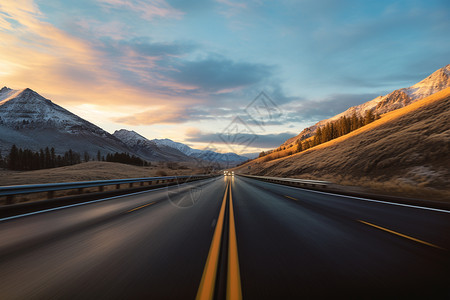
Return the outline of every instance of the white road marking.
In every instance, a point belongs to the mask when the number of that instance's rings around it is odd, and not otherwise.
[[[293,187],[280,184],[279,184],[257,180],[259,181],[275,185],[293,189],[297,190],[301,190],[310,192],[317,193],[345,198],[349,198],[366,201],[380,203],[384,204],[400,206],[413,208],[427,210],[441,212],[446,213],[450,213],[448,210],[432,208],[406,204],[392,202],[388,202],[379,200],[370,199],[359,197],[345,195],[337,194],[326,192],[319,191],[306,189],[298,187]],[[252,178],[247,178],[250,179]],[[256,180],[258,179],[253,179]]]

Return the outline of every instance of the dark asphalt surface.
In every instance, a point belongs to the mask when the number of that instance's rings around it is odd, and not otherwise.
[[[225,191],[226,180],[231,182],[242,293],[244,299],[301,299],[340,297],[351,298],[403,298],[450,299],[450,213],[446,212],[374,202],[277,185],[246,178],[228,176],[120,197],[114,199],[32,215],[0,222],[0,299],[194,299],[199,287]],[[220,263],[226,261],[222,253]]]

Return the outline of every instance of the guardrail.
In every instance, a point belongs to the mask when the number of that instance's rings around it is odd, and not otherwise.
[[[121,188],[122,185],[127,185],[127,188],[133,188],[133,185],[142,187],[156,185],[181,183],[214,177],[215,175],[190,175],[185,176],[172,176],[158,177],[136,178],[128,179],[106,180],[75,182],[62,183],[42,184],[7,186],[0,187],[0,197],[5,196],[6,198],[6,204],[12,204],[14,201],[14,197],[19,195],[37,193],[47,193],[47,199],[51,199],[54,198],[54,192],[65,190],[78,190],[79,194],[83,193],[83,189],[88,188],[97,187],[99,192],[104,192],[104,187],[115,185],[116,190]]]
[[[255,179],[268,182],[281,184],[293,186],[304,187],[325,188],[332,183],[327,181],[309,180],[302,179],[288,178],[273,177],[259,176],[250,175],[236,174],[236,175]]]

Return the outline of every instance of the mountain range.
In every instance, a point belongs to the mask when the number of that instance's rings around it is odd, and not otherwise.
[[[380,115],[406,106],[442,90],[450,86],[450,64],[440,69],[439,69],[423,80],[409,87],[398,89],[386,95],[377,97],[369,101],[356,106],[351,107],[345,111],[328,119],[322,120],[311,126],[302,130],[298,135],[287,140],[282,146],[287,146],[294,143],[298,140],[304,140],[314,135],[317,129],[324,126],[329,122],[337,120],[343,116],[350,117],[354,114],[358,116],[363,116],[369,109],[375,114]]]
[[[99,150],[102,155],[115,152],[126,152],[140,157],[148,161],[174,161],[209,162],[213,161],[224,166],[232,166],[249,159],[232,153],[219,153],[209,150],[202,150],[194,149],[184,144],[167,139],[156,140],[149,140],[135,132],[122,129],[112,134],[74,114],[40,95],[36,92],[28,88],[21,90],[14,90],[4,86],[0,91],[0,154],[6,155],[13,144],[19,147],[37,150],[47,147],[54,147],[57,154],[61,154],[70,149],[80,153],[88,152],[94,158]]]
[[[450,100],[450,83],[449,78],[450,64],[411,87],[398,90],[349,109],[329,119],[321,121],[303,131],[296,137],[287,141],[284,145],[289,145],[300,139],[307,139],[320,126],[344,116],[355,114],[363,115],[369,109],[380,115],[380,118],[348,133],[296,153],[292,152],[292,146],[280,147],[273,159],[266,155],[255,159],[234,169],[236,173],[256,175],[325,180],[332,182],[335,189],[347,191],[365,191],[370,193],[393,194],[405,197],[440,200],[448,198],[450,190],[450,155],[450,124],[449,120]]]

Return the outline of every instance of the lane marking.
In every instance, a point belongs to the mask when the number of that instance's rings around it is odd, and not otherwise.
[[[206,262],[197,294],[196,299],[199,300],[209,300],[213,299],[218,267],[220,247],[221,244],[224,220],[225,209],[228,191],[228,181],[227,184],[220,211],[210,248]]]
[[[241,284],[240,275],[239,264],[235,223],[233,203],[231,187],[231,183],[229,186],[229,236],[228,259],[227,281],[227,285],[226,300],[241,300],[242,298]]]
[[[123,197],[125,197],[137,195],[170,188],[171,186],[167,187],[166,185],[165,187],[157,188],[145,191],[136,192],[128,194],[121,195],[105,198],[90,201],[84,202],[63,206],[32,212],[13,216],[8,217],[0,218],[0,222],[34,215],[53,211],[79,206],[90,204],[104,201],[116,199]],[[186,183],[182,183],[185,184],[189,184],[190,182]],[[214,181],[214,179],[210,181]]]
[[[450,210],[441,209],[426,207],[419,206],[406,204],[390,202],[359,197],[346,195],[337,194],[326,192],[311,190],[298,187],[293,187],[274,183],[257,180],[258,182],[262,182],[282,187],[309,192],[323,194],[327,195],[336,196],[343,198],[348,198],[366,201],[379,203],[398,206],[402,206],[407,207],[420,209],[441,212],[446,213],[450,213]],[[246,178],[249,179],[251,178]]]
[[[298,199],[285,195],[285,197],[290,199],[293,200],[298,201]]]
[[[410,240],[436,248],[443,250],[447,250],[443,248],[438,246],[431,243],[426,242],[419,239],[393,231],[388,229],[371,223],[360,220],[357,220],[362,223],[376,228],[393,234]]]
[[[151,202],[151,203],[143,205],[133,209],[127,211],[128,213],[131,212],[135,211],[140,209],[151,205],[157,203],[155,202]]]

